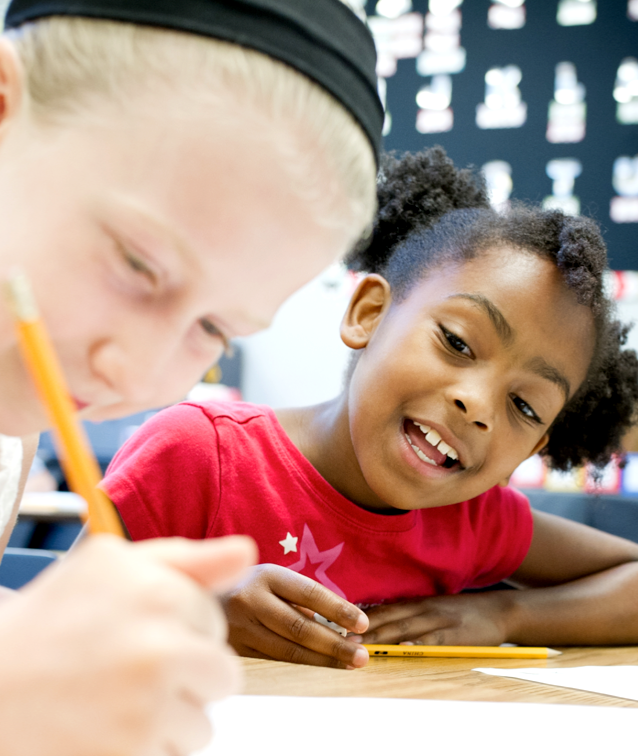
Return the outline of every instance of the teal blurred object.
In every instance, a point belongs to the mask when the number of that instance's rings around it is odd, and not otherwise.
[[[57,559],[56,555],[52,552],[38,549],[29,549],[8,547],[0,564],[0,585],[12,589],[19,589],[34,578],[45,568]]]

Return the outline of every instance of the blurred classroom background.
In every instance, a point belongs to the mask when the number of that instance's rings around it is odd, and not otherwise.
[[[472,164],[484,172],[494,205],[505,207],[513,199],[530,200],[594,217],[603,227],[613,270],[608,282],[622,320],[638,322],[638,216],[638,0],[378,0],[353,0],[350,4],[368,19],[377,43],[379,87],[387,107],[385,146],[391,150],[417,150],[437,143],[443,146],[459,166]],[[290,298],[267,331],[238,341],[235,356],[211,370],[190,396],[264,403],[276,407],[310,404],[334,397],[340,389],[349,351],[339,340],[339,323],[357,279],[337,264]],[[626,465],[612,464],[597,485],[587,469],[561,476],[546,470],[538,457],[517,469],[512,482],[526,491],[535,506],[638,541],[638,432],[626,438]],[[66,489],[49,437],[45,433],[31,483],[11,546],[66,550],[78,533],[80,500],[51,492]],[[153,413],[145,413],[122,420],[87,426],[96,453],[104,468],[120,445]],[[630,336],[630,345],[638,350],[638,327]]]

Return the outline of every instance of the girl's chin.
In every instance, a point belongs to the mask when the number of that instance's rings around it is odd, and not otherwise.
[[[38,412],[38,404],[29,407],[26,411],[21,413],[15,409],[4,406],[0,403],[0,434],[8,436],[22,437],[38,433],[43,433],[49,429],[50,424],[44,410]]]

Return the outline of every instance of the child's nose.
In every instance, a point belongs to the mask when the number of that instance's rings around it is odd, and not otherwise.
[[[495,419],[495,400],[488,375],[482,381],[480,377],[475,375],[452,388],[451,398],[454,404],[463,415],[466,421],[473,424],[482,431],[493,431]]]
[[[92,351],[91,360],[92,373],[125,401],[137,404],[143,404],[152,399],[153,388],[161,371],[161,365],[164,361],[161,354],[163,350],[160,344],[148,345],[135,350],[115,341],[106,341],[101,343]]]
[[[122,401],[140,406],[157,406],[158,401],[164,403],[181,399],[199,379],[212,360],[211,354],[204,361],[193,359],[183,348],[183,341],[178,333],[171,333],[167,327],[162,333],[133,333],[132,329],[120,337],[103,341],[94,347],[90,357],[92,373],[120,397]]]

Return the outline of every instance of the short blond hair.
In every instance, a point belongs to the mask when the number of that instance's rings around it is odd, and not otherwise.
[[[106,96],[123,100],[145,76],[150,83],[154,74],[158,82],[179,84],[180,92],[202,94],[220,106],[220,116],[224,113],[223,98],[235,98],[279,128],[284,137],[276,141],[295,188],[316,206],[316,213],[324,225],[347,227],[353,244],[370,224],[374,213],[376,168],[370,143],[359,125],[345,108],[320,86],[287,65],[260,53],[235,44],[187,33],[119,22],[71,17],[53,17],[25,25],[8,33],[15,46],[25,72],[26,88],[25,106],[39,123],[52,123],[82,110],[95,98]]]

